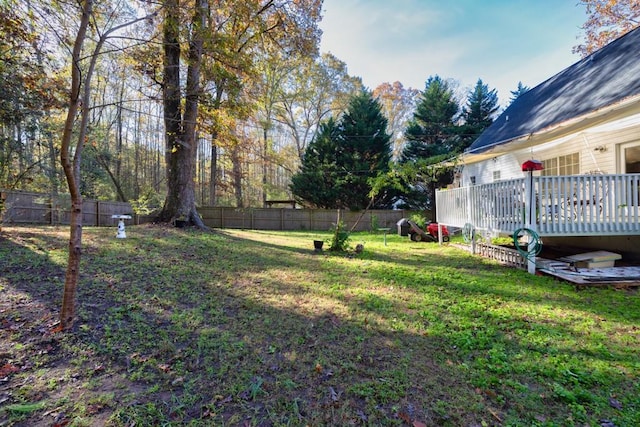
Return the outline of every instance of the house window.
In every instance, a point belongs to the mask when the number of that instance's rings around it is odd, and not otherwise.
[[[475,176],[471,176],[470,179],[471,185],[475,185],[476,183],[476,178]]]
[[[580,174],[579,165],[579,153],[573,153],[568,155],[547,159],[542,161],[544,168],[542,172],[542,176],[574,175]]]
[[[620,152],[621,156],[620,160],[621,168],[621,173],[640,173],[640,144],[636,142],[632,143],[624,144],[620,146]]]
[[[501,171],[497,170],[498,171],[493,171],[493,181],[495,182],[500,180],[501,178]]]

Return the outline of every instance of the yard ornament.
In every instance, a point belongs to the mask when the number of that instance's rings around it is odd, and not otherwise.
[[[132,219],[131,215],[112,215],[113,220],[114,219],[118,219],[119,220],[117,228],[117,233],[116,238],[126,238],[125,224],[124,221],[126,219]]]
[[[126,238],[125,224],[123,219],[120,219],[118,223],[117,232],[116,238]]]

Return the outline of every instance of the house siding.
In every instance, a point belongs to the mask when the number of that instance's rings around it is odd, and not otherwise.
[[[619,162],[619,145],[631,142],[640,141],[640,115],[634,115],[617,121],[608,123],[571,135],[562,138],[549,141],[543,144],[518,150],[479,162],[465,165],[462,170],[462,186],[471,185],[471,177],[475,176],[475,185],[493,183],[493,172],[499,170],[501,180],[520,178],[524,176],[520,168],[521,164],[529,159],[544,160],[579,153],[579,174],[586,174],[597,173],[610,174],[621,173]],[[601,147],[605,150],[597,149]]]
[[[462,186],[466,186],[473,185],[471,178],[475,176],[475,185],[495,182],[493,174],[494,171],[500,171],[500,181],[505,180],[524,177],[520,169],[519,156],[515,152],[510,154],[498,156],[493,159],[486,161],[464,166],[462,173]]]

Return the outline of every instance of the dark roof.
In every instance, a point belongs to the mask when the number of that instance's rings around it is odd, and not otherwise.
[[[481,153],[493,146],[502,144],[616,103],[631,96],[640,94],[640,28],[636,28],[552,77],[518,97],[474,142],[466,152]]]

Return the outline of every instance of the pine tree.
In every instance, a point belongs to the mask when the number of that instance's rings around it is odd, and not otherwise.
[[[404,135],[408,142],[402,153],[401,162],[413,161],[418,159],[432,157],[449,151],[448,143],[452,136],[456,134],[456,127],[455,122],[460,108],[452,90],[446,81],[437,76],[428,78],[424,90],[421,94],[413,118],[409,123]]]
[[[467,102],[463,112],[463,116],[465,123],[463,127],[463,135],[458,151],[461,152],[465,149],[487,128],[493,123],[494,117],[499,109],[497,91],[494,89],[489,90],[488,86],[479,78],[474,88],[469,94]]]
[[[313,207],[322,208],[337,208],[336,200],[339,198],[338,177],[341,172],[337,163],[338,144],[341,137],[338,125],[333,118],[321,124],[318,132],[305,151],[302,161],[300,171],[293,176],[290,188],[294,195]]]
[[[437,168],[433,165],[437,164],[454,154],[454,148],[460,132],[457,123],[460,107],[453,91],[448,82],[436,75],[428,79],[418,101],[416,110],[405,131],[405,136],[408,142],[403,150],[400,160],[407,182],[407,188],[401,198],[400,207],[411,209],[435,209],[435,189],[444,186],[452,181],[448,169]]]
[[[347,111],[341,119],[341,126],[343,134],[340,149],[339,163],[345,172],[341,185],[341,204],[351,209],[362,209],[368,206],[371,187],[369,180],[374,178],[380,173],[388,171],[391,158],[391,137],[387,132],[387,120],[382,113],[381,105],[368,91],[364,91],[352,98]]]
[[[348,208],[353,210],[364,209],[369,206],[372,180],[382,173],[388,171],[391,158],[390,135],[386,132],[387,121],[381,111],[381,106],[367,90],[351,98],[348,109],[338,123],[330,120],[322,124],[318,133],[305,152],[300,171],[292,177],[291,189],[295,197],[315,207],[330,208]]]
[[[526,92],[530,89],[528,86],[524,86],[520,80],[518,83],[517,89],[513,91],[510,91],[511,95],[510,101],[510,105],[514,101],[520,96]]]

